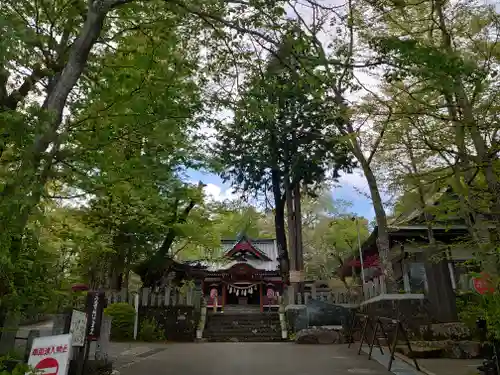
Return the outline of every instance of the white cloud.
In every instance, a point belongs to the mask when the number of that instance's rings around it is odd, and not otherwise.
[[[224,190],[221,187],[211,183],[207,183],[205,187],[203,188],[204,192],[208,199],[214,200],[215,201],[235,200],[238,197],[234,194],[233,193],[231,188]]]
[[[353,174],[344,174],[339,178],[339,182],[336,185],[334,189],[347,189],[352,190],[354,194],[364,195],[369,194],[369,190],[367,182],[363,172],[359,170],[355,170]]]

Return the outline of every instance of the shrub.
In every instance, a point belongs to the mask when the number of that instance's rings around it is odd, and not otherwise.
[[[157,323],[155,319],[145,319],[141,324],[139,335],[139,339],[147,342],[163,340],[165,339],[163,332],[159,329]]]
[[[134,307],[127,303],[123,302],[120,302],[109,305],[104,311],[106,315],[112,317],[111,339],[116,340],[123,340],[132,339],[133,335],[135,315],[135,311]]]
[[[9,355],[0,358],[0,375],[23,375],[27,374],[30,375],[35,373],[29,366],[21,361],[17,360],[13,360]]]

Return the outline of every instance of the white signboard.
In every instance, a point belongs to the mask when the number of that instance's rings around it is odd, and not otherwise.
[[[289,279],[291,283],[296,283],[305,281],[304,280],[304,272],[302,271],[295,271],[291,270],[289,274]]]
[[[73,339],[72,346],[80,347],[84,346],[86,333],[87,322],[87,318],[86,313],[78,310],[73,310],[71,321],[70,329],[70,333],[72,334]]]
[[[69,363],[71,352],[72,334],[63,334],[65,335],[50,336],[35,338],[32,347],[28,362],[29,366],[35,369],[36,372],[45,375],[67,375],[69,368]]]

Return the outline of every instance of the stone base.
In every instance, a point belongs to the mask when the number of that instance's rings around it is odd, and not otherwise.
[[[471,341],[458,341],[445,340],[441,341],[416,341],[411,343],[413,353],[410,353],[406,345],[402,344],[397,346],[397,351],[410,358],[438,358],[461,359],[472,359],[481,358],[481,345],[479,342]]]
[[[420,335],[422,339],[427,341],[436,340],[468,340],[472,338],[472,332],[463,323],[459,322],[453,322],[451,323],[441,323],[425,325],[420,327]]]
[[[322,301],[316,300],[311,300],[306,304],[307,308],[309,320],[309,325],[314,326],[341,325],[345,327],[349,326],[351,313],[349,309],[345,308],[345,307]]]
[[[319,326],[305,329],[299,331],[296,336],[295,343],[300,344],[340,344],[344,343],[344,338],[341,332],[342,327],[336,326]]]
[[[285,316],[287,325],[290,332],[295,333],[307,328],[309,324],[309,320],[308,313],[306,305],[288,305],[285,309]]]

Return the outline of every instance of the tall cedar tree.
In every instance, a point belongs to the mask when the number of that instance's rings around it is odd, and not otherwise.
[[[336,122],[341,120],[336,116],[337,110],[336,106],[329,96],[324,81],[307,72],[313,67],[307,65],[310,44],[305,36],[293,29],[283,40],[279,48],[273,53],[264,70],[257,67],[244,84],[241,96],[234,108],[234,120],[218,126],[218,141],[214,150],[222,167],[221,175],[224,180],[232,182],[233,187],[246,194],[265,195],[271,191],[273,197],[276,235],[279,248],[281,269],[284,274],[288,274],[290,263],[285,232],[285,206],[287,192],[292,192],[296,186],[303,186],[311,195],[319,184],[329,178],[338,178],[341,170],[351,172],[355,165],[347,148],[337,129]]]

